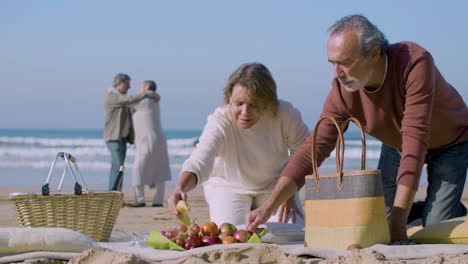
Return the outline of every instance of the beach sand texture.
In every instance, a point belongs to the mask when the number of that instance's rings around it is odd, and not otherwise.
[[[151,196],[153,195],[153,191],[147,189],[145,193],[148,207],[142,208],[135,208],[123,207],[120,211],[114,229],[123,229],[137,234],[149,229],[164,230],[179,223],[177,220],[173,219],[166,205],[162,208],[150,207]],[[277,262],[260,262],[263,263],[419,263],[468,263],[468,254],[447,254],[434,256],[426,259],[402,260],[397,260],[393,259],[389,260],[377,252],[362,252],[356,251],[349,256],[326,260],[314,259],[306,259],[290,256],[286,256],[280,252],[268,252],[276,257],[271,259]],[[18,225],[15,213],[8,199],[10,193],[15,192],[30,192],[39,190],[32,188],[0,188],[0,210],[3,212],[0,218],[0,227],[14,227]],[[190,216],[201,224],[209,220],[209,212],[208,207],[204,198],[202,188],[198,187],[189,194],[188,202],[191,208]],[[236,261],[236,263],[260,263],[259,256],[266,254],[266,252],[243,252],[241,253],[230,250],[223,253],[226,257],[225,261],[230,258],[235,258],[236,254],[246,255],[247,259]],[[192,256],[179,261],[163,262],[160,263],[224,263],[219,259],[215,261],[207,256]],[[125,202],[133,202],[133,190],[129,188],[123,189]],[[416,196],[416,200],[423,200],[425,196],[425,188],[421,187]],[[111,238],[129,237],[127,235],[119,232],[113,231]],[[464,204],[468,206],[468,189],[465,188],[463,199]],[[82,264],[98,256],[93,254],[93,258],[89,257],[82,260]],[[26,262],[29,263],[67,263],[65,262]],[[166,197],[169,195],[173,188],[167,188],[166,193]],[[301,191],[300,199],[304,199],[304,193]],[[124,263],[146,263],[144,262],[121,262]],[[117,254],[108,251],[106,254]],[[98,253],[101,257],[102,253]]]

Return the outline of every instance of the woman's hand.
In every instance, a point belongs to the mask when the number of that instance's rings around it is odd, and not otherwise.
[[[168,206],[171,212],[174,217],[180,220],[182,219],[182,216],[178,211],[176,207],[177,203],[181,200],[187,200],[187,194],[181,190],[177,190],[177,188],[169,197],[167,201],[168,202]]]
[[[179,176],[178,182],[173,193],[169,197],[167,201],[168,202],[168,206],[170,210],[174,217],[178,219],[182,219],[182,215],[178,211],[176,207],[177,203],[181,200],[187,201],[187,193],[195,187],[197,183],[197,175],[191,172],[183,171]]]
[[[291,216],[291,221],[294,225],[296,222],[297,216],[303,219],[304,219],[304,216],[296,202],[295,197],[296,196],[293,196],[285,202],[280,205],[274,214],[274,215],[278,214],[278,222],[282,223],[286,223],[288,221],[288,217]]]

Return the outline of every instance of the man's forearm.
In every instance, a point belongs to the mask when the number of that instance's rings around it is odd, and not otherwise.
[[[297,192],[297,186],[295,182],[291,178],[287,177],[279,177],[278,183],[277,183],[275,188],[272,194],[268,200],[265,204],[266,208],[270,211],[272,211],[278,208],[282,203],[286,201],[291,197]]]
[[[109,104],[112,106],[126,106],[137,103],[146,98],[154,98],[156,94],[152,91],[147,91],[149,92],[134,94],[136,95],[130,95],[114,94],[109,97]]]

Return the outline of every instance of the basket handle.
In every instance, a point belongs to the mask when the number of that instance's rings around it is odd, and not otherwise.
[[[69,169],[75,182],[74,191],[74,195],[82,195],[82,186],[78,182],[78,180],[75,174],[77,172],[80,177],[81,181],[86,190],[88,189],[86,184],[79,170],[77,165],[76,160],[71,154],[64,152],[59,152],[56,156],[52,163],[46,182],[42,187],[42,195],[46,196],[50,194],[50,189],[49,185],[53,170],[55,166],[56,162],[58,158],[63,158],[65,162],[65,167],[57,190],[60,191],[65,175]],[[73,163],[74,167],[71,166],[71,163]]]
[[[341,129],[335,118],[328,116],[322,116],[316,124],[314,129],[312,133],[312,149],[311,153],[312,165],[315,178],[315,184],[317,192],[320,192],[320,188],[318,168],[317,164],[316,149],[316,137],[318,128],[320,124],[323,120],[328,119],[332,121],[336,128],[338,132],[338,138],[336,144],[336,152],[337,168],[337,172],[339,177],[339,181],[338,185],[339,189],[343,189],[343,159],[339,157],[344,157],[344,141]]]

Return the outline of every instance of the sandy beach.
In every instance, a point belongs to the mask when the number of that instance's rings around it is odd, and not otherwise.
[[[123,229],[137,234],[149,229],[162,230],[167,229],[179,222],[172,218],[166,206],[162,208],[149,207],[151,199],[152,189],[146,192],[147,207],[143,208],[135,208],[123,207],[120,211],[114,229]],[[360,253],[357,251],[351,255],[334,259],[323,260],[323,263],[429,263],[468,263],[468,254],[463,254],[453,255],[447,254],[435,256],[428,259],[400,260],[387,260],[378,254]],[[15,213],[8,199],[10,193],[15,192],[30,192],[39,190],[32,188],[0,188],[0,210],[3,212],[0,218],[0,227],[14,227],[18,225]],[[197,219],[197,223],[203,223],[209,220],[209,211],[201,188],[197,187],[194,191],[190,192],[188,202],[191,208],[191,216]],[[289,263],[321,263],[322,261],[302,259],[296,257],[292,258],[287,258]],[[123,190],[124,194],[125,202],[133,202],[133,191],[129,188]],[[425,188],[421,187],[416,196],[416,200],[423,200],[425,196]],[[128,236],[115,230],[110,237],[117,238]],[[468,188],[465,188],[463,199],[464,204],[468,206]],[[173,190],[169,187],[166,192],[166,197]],[[301,201],[304,197],[304,193],[301,191]],[[191,263],[189,259],[184,263]]]

